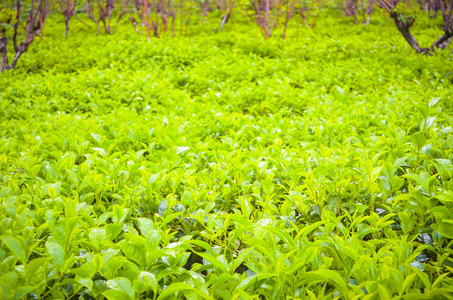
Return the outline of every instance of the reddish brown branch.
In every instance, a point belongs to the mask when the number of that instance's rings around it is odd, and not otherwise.
[[[17,12],[16,23],[14,27],[13,40],[15,53],[13,58],[11,64],[8,64],[8,53],[7,49],[8,39],[5,37],[0,38],[0,55],[1,59],[0,64],[0,71],[2,71],[14,68],[22,54],[28,49],[29,45],[33,42],[34,38],[39,32],[44,24],[48,14],[46,6],[44,4],[44,0],[40,0],[36,7],[36,12],[35,9],[35,4],[34,0],[32,0],[30,11],[27,20],[26,27],[25,25],[26,35],[25,40],[18,45],[17,44],[18,32],[20,21],[20,13],[21,7],[20,0],[16,0],[16,6]],[[36,18],[40,15],[39,19]]]

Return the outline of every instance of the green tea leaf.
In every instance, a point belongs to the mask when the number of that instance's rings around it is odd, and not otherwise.
[[[61,271],[64,265],[65,261],[65,252],[63,248],[58,244],[53,242],[47,242],[46,244],[46,248],[50,255],[52,264],[60,271]]]
[[[107,286],[112,289],[116,291],[124,292],[129,298],[130,299],[134,299],[135,295],[135,292],[129,279],[122,277],[118,277],[107,281]],[[110,296],[112,294],[108,293],[109,297]],[[105,291],[103,294],[106,295]]]
[[[437,229],[437,230],[441,235],[450,239],[453,239],[453,220],[444,220],[441,222],[439,222]]]
[[[401,227],[404,233],[407,234],[411,229],[413,224],[413,220],[411,218],[408,213],[404,212],[399,212],[398,215],[401,221]]]
[[[417,150],[420,151],[426,143],[426,138],[423,134],[419,133],[415,133],[417,134],[413,134],[410,136],[411,140],[412,143]]]
[[[6,237],[0,237],[2,241],[8,248],[11,252],[15,258],[23,264],[27,263],[26,262],[26,256],[24,247],[20,241],[13,237],[9,237],[5,236]]]

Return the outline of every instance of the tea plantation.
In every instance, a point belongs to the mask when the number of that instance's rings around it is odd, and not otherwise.
[[[288,29],[286,41],[277,37],[265,41],[247,21],[232,22],[218,33],[215,21],[194,25],[186,36],[165,35],[147,41],[142,29],[136,34],[128,20],[121,23],[114,35],[94,34],[95,28],[74,21],[67,41],[62,34],[63,16],[52,15],[47,22],[43,39],[38,36],[15,68],[0,74],[0,299],[412,299],[453,299],[453,57],[451,47],[432,56],[416,54],[385,16],[378,15],[367,27],[334,14],[318,20],[314,28],[299,26],[298,20]],[[433,40],[439,31],[423,24],[435,21],[425,18],[416,29],[421,42]]]

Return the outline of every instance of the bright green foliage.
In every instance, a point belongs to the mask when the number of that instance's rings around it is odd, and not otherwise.
[[[115,36],[87,37],[85,27],[74,27],[72,39],[63,43],[55,19],[49,21],[44,41],[38,41],[15,70],[0,74],[0,299],[17,299],[215,299],[447,299],[453,297],[453,168],[452,57],[447,53],[431,57],[415,55],[394,32],[383,30],[386,23],[349,27],[351,20],[331,19],[313,29],[289,30],[287,43],[276,39],[263,43],[257,30],[251,33],[244,24],[215,35],[200,24],[198,36],[161,39],[150,42],[121,25]],[[422,30],[421,35],[428,39],[436,33]]]
[[[0,32],[5,32],[11,30],[12,32],[13,28],[13,25],[10,24],[15,20],[17,12],[13,10],[12,9],[1,6],[0,7],[1,11],[0,9],[1,14],[0,15]]]
[[[397,5],[393,11],[398,14],[398,20],[404,23],[409,23],[411,26],[415,21],[416,19],[418,14],[420,14],[420,9],[416,6],[411,7],[413,8],[408,8],[407,4],[403,2],[402,2]]]

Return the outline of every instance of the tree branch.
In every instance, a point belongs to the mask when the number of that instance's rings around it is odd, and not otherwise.
[[[13,42],[14,48],[16,53],[18,50],[17,41],[17,37],[18,33],[19,23],[21,8],[20,0],[17,0],[16,3],[16,14],[17,12],[16,18],[16,22],[14,27]]]
[[[5,37],[1,37],[0,40],[0,52],[1,58],[0,67],[0,71],[3,71],[9,69],[8,61],[7,50],[8,39]]]
[[[453,35],[453,32],[447,32],[440,37],[431,45],[430,50],[434,52],[434,48],[443,49],[445,49],[448,45],[452,39]]]

